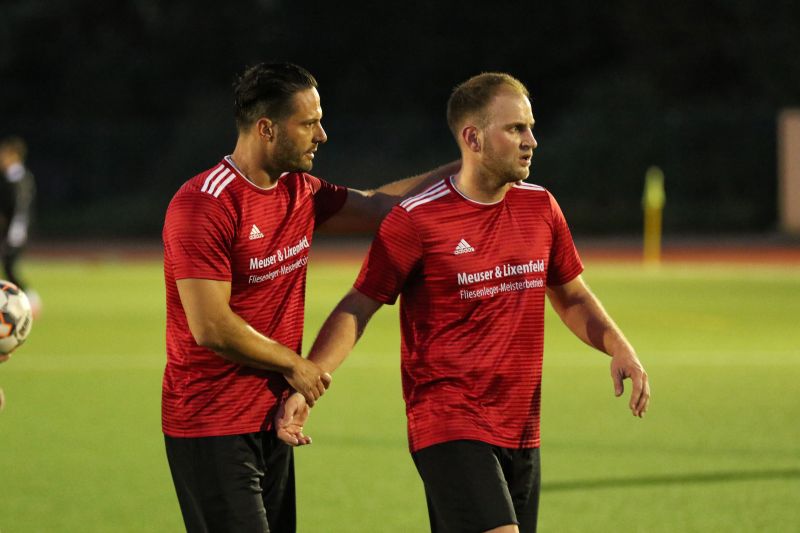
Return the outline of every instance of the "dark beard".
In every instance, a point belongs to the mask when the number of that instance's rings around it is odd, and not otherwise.
[[[313,161],[307,160],[303,157],[304,152],[298,153],[298,149],[282,136],[277,139],[276,154],[276,166],[286,172],[309,172],[313,166]]]

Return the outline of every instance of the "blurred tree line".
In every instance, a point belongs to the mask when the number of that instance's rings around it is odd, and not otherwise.
[[[329,141],[316,158],[314,173],[336,183],[368,188],[458,157],[445,123],[445,103],[453,85],[480,71],[502,70],[519,77],[531,89],[539,143],[530,180],[553,190],[577,234],[634,234],[640,230],[643,174],[649,165],[659,164],[666,174],[667,202],[665,225],[667,233],[771,231],[776,223],[776,114],[781,108],[800,104],[800,2],[755,0],[563,2],[484,2],[320,3],[283,0],[175,1],[0,0],[0,136],[16,132],[30,142],[29,164],[39,180],[39,238],[101,236],[158,237],[168,199],[183,181],[216,163],[235,144],[230,83],[243,67],[262,60],[290,60],[309,68],[319,80]]]

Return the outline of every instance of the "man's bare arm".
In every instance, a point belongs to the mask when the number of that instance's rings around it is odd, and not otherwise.
[[[363,191],[355,189],[348,189],[348,198],[340,211],[320,227],[325,233],[342,233],[347,232],[370,233],[374,232],[391,209],[395,205],[405,198],[421,192],[437,181],[458,172],[461,165],[460,161],[455,161],[418,175],[388,183],[376,189]]]
[[[562,320],[572,332],[587,344],[611,356],[611,372],[616,395],[620,396],[624,391],[623,380],[630,377],[633,385],[629,407],[634,415],[641,417],[647,409],[650,396],[650,389],[647,375],[631,345],[580,276],[561,286],[548,287],[547,294],[553,307]]]
[[[308,356],[309,359],[318,365],[325,371],[331,373],[341,365],[365,330],[367,323],[376,312],[383,304],[361,293],[355,289],[351,289],[333,310],[320,330]]]
[[[322,395],[330,383],[330,376],[313,363],[301,357],[291,349],[261,334],[240,317],[233,312],[229,305],[231,286],[229,282],[199,279],[183,279],[176,282],[191,332],[196,342],[229,360],[250,367],[281,372],[294,389],[301,393],[311,406]]]
[[[325,371],[331,373],[339,367],[349,354],[365,329],[370,318],[383,305],[352,288],[349,293],[342,299],[326,320],[319,332],[309,354],[308,358],[317,364]],[[293,446],[300,446],[311,443],[311,439],[303,433],[309,412],[302,397],[294,393],[286,400],[275,419],[275,425],[278,437],[287,444]]]

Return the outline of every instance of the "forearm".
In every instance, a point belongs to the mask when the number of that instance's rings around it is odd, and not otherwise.
[[[210,349],[226,359],[250,367],[266,370],[276,371],[285,374],[290,373],[295,366],[300,356],[289,348],[278,342],[263,335],[231,311],[229,315],[212,328],[206,328],[201,336],[195,335],[198,344]]]
[[[422,191],[436,181],[456,172],[460,169],[461,164],[460,160],[451,162],[424,173],[407,178],[388,183],[372,191],[375,194],[379,194],[394,198],[394,203],[396,203],[405,197]]]
[[[327,319],[321,329],[307,358],[319,366],[325,371],[331,373],[339,367],[352,350],[360,336],[356,317],[352,314],[336,309]]]
[[[379,226],[384,217],[391,211],[392,207],[405,198],[422,191],[447,174],[457,172],[460,167],[460,161],[456,161],[419,175],[386,184],[376,189],[366,190],[349,189],[347,199],[342,209],[319,228],[324,232],[332,234],[351,233],[373,233]]]
[[[585,343],[611,356],[623,354],[635,354],[634,350],[620,329],[606,311],[600,302],[589,290],[584,294],[573,298],[566,302],[560,309],[556,308],[557,313],[568,328]]]
[[[611,356],[610,368],[616,396],[620,396],[623,392],[625,379],[631,379],[633,386],[629,405],[633,414],[641,417],[647,409],[650,395],[647,375],[632,346],[579,275],[572,280],[562,285],[547,287],[547,295],[556,312],[565,324],[573,333],[587,344]]]
[[[325,371],[331,373],[339,367],[349,354],[363,333],[369,320],[381,304],[364,296],[353,289],[339,303],[326,320],[317,336],[309,354],[308,358],[319,366]]]

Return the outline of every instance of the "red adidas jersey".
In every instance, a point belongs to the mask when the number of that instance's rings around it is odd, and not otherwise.
[[[162,426],[165,434],[175,437],[194,437],[239,434],[269,429],[278,401],[288,386],[284,378],[279,374],[236,364],[197,344],[191,334],[177,288],[176,280],[190,278],[231,281],[230,305],[233,311],[259,332],[300,353],[303,329],[306,268],[314,228],[340,209],[346,198],[348,190],[303,173],[284,174],[273,188],[261,189],[244,178],[227,157],[219,164],[187,181],[174,196],[167,210],[163,233],[167,312],[166,342],[167,358],[162,391]]]
[[[544,328],[545,286],[567,284],[584,270],[562,212],[551,194],[539,186],[523,183],[511,187],[502,201],[488,205],[469,200],[454,188],[451,177],[394,207],[382,224],[354,286],[360,292],[383,303],[392,304],[401,294],[402,379],[408,422],[409,445],[412,452],[442,442],[469,438],[508,448],[538,447]]]

